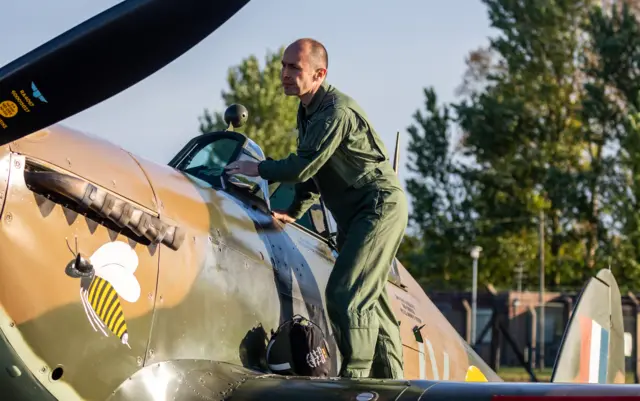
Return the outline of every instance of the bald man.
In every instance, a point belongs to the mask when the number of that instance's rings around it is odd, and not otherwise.
[[[355,101],[325,82],[328,65],[327,51],[322,44],[312,39],[300,39],[288,46],[283,55],[281,78],[285,94],[300,98],[297,119],[299,142],[297,152],[281,160],[269,160],[258,163],[240,161],[229,164],[228,173],[262,177],[272,181],[296,183],[296,195],[292,204],[286,212],[273,212],[275,217],[285,222],[295,222],[321,195],[338,226],[338,256],[326,287],[326,305],[343,359],[339,376],[348,377],[403,378],[403,355],[398,322],[392,309],[386,289],[387,276],[407,226],[408,212],[405,194],[391,165],[384,145],[363,111]]]

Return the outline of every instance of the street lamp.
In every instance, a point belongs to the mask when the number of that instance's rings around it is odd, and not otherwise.
[[[472,308],[471,331],[471,345],[474,346],[476,342],[476,325],[477,303],[477,262],[481,252],[482,248],[478,246],[474,246],[471,250],[470,254],[473,259],[472,291]]]

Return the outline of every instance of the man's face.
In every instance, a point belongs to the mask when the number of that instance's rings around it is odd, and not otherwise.
[[[305,46],[294,44],[286,49],[283,55],[282,62],[281,79],[285,95],[291,96],[302,96],[308,93],[319,84],[322,72],[315,69],[310,59],[309,49]]]

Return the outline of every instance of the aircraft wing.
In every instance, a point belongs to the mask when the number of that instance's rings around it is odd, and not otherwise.
[[[123,401],[128,400],[149,401],[161,399],[191,400],[260,401],[315,401],[324,400],[347,401],[530,401],[537,400],[554,401],[556,396],[565,401],[580,400],[620,400],[622,396],[637,396],[625,400],[640,399],[640,385],[536,383],[424,381],[420,380],[397,380],[290,377],[278,375],[265,375],[236,365],[200,360],[177,360],[157,363],[137,372],[116,391],[107,401]]]
[[[5,66],[0,69],[0,146],[58,122],[106,100],[149,76],[179,57],[214,31],[241,9],[250,0],[226,0],[222,1],[202,0],[126,0],[80,24]]]
[[[629,401],[640,400],[640,385],[614,385],[535,383],[476,383],[441,381],[414,381],[398,382],[369,379],[358,381],[352,379],[332,380],[320,380],[275,378],[275,379],[259,379],[248,381],[232,392],[226,400],[263,401],[277,400],[282,401],[302,400],[307,401],[327,400],[388,401],[394,400],[402,401],[515,401],[552,400],[551,396],[563,397],[565,401],[590,399],[597,400],[617,399],[621,396],[637,396],[633,398],[624,398]]]

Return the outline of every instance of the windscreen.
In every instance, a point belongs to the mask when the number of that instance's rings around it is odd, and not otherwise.
[[[218,177],[222,175],[224,171],[224,167],[231,161],[230,159],[233,154],[235,149],[239,146],[238,140],[227,138],[223,138],[212,142],[200,149],[185,168],[184,171],[201,179],[207,181],[209,177]]]
[[[190,161],[183,171],[188,174],[206,182],[215,187],[220,186],[223,175],[232,183],[238,184],[243,187],[247,188],[252,194],[269,203],[268,189],[268,185],[266,181],[260,177],[250,177],[245,175],[235,174],[230,176],[226,176],[224,168],[233,161],[248,161],[259,162],[265,159],[261,149],[256,143],[248,139],[245,147],[240,152],[237,158],[232,159],[232,157],[241,143],[235,138],[225,138],[224,137],[215,140],[196,150]]]
[[[259,176],[253,177],[248,176],[239,174],[236,174],[229,178],[232,180],[237,180],[244,184],[250,186],[250,191],[258,196],[262,199],[268,202],[269,198],[268,191],[268,186],[265,180]],[[257,162],[261,161],[250,155],[244,148],[237,159],[237,160],[242,161],[248,161]]]

